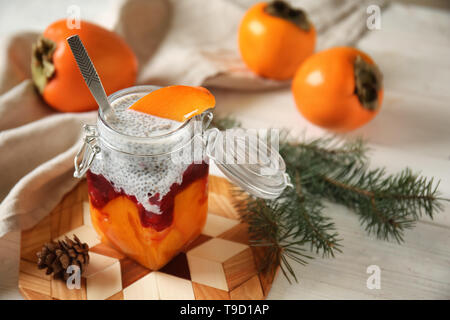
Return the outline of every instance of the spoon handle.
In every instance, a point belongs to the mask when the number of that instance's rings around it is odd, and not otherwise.
[[[100,108],[102,115],[106,117],[114,116],[114,112],[108,101],[107,96],[96,70],[85,48],[78,35],[74,35],[66,39],[69,45],[85,82]]]

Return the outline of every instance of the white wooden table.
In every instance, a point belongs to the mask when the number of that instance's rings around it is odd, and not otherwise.
[[[441,179],[440,190],[446,198],[450,197],[450,11],[440,10],[416,6],[407,6],[395,4],[382,12],[382,30],[368,32],[357,46],[366,51],[376,60],[385,76],[385,98],[382,111],[375,120],[351,135],[362,135],[369,141],[372,148],[372,164],[386,166],[389,171],[394,172],[408,166],[427,175]],[[282,275],[278,276],[269,295],[271,299],[450,299],[450,206],[447,202],[444,212],[433,221],[425,218],[418,222],[415,229],[407,231],[404,245],[379,240],[367,235],[360,225],[357,216],[342,206],[330,205],[327,211],[334,220],[343,242],[343,252],[332,259],[315,259],[307,266],[295,267],[300,280],[298,284],[290,285]],[[238,93],[224,90],[215,92],[218,103],[217,113],[236,115],[246,127],[254,128],[271,126],[291,128],[295,132],[306,132],[308,136],[319,136],[326,132],[309,124],[297,112],[289,89],[267,92]],[[20,299],[17,283],[19,249],[19,233],[12,233],[0,240],[0,299]],[[366,270],[371,264],[381,267],[381,289],[368,289],[365,284],[368,277]]]

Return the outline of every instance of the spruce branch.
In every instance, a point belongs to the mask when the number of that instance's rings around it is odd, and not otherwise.
[[[310,142],[291,143],[284,141],[280,150],[286,162],[287,168],[293,168],[299,174],[303,171],[303,177],[299,183],[311,193],[336,203],[342,204],[352,209],[360,216],[361,222],[368,232],[386,240],[394,239],[399,243],[403,241],[404,231],[414,226],[416,221],[425,215],[433,219],[433,214],[442,210],[438,189],[438,183],[414,173],[408,167],[399,173],[392,175],[387,174],[384,168],[371,169],[368,167],[367,150],[362,140],[342,142],[335,138],[314,139]],[[296,149],[295,160],[291,157]]]
[[[233,129],[231,128],[241,127],[241,123],[237,120],[234,118],[229,116],[223,117],[218,117],[214,116],[209,126],[210,127],[214,127],[222,131],[222,130]]]
[[[285,211],[287,223],[293,227],[295,231],[295,236],[304,243],[310,245],[310,250],[325,257],[331,256],[334,257],[334,251],[341,251],[337,232],[334,224],[331,219],[323,214],[324,207],[320,198],[313,195],[304,190],[300,182],[300,175],[296,171],[294,179],[294,188],[287,188],[277,200],[281,204],[279,209]],[[291,177],[295,174],[291,172]]]
[[[281,133],[279,151],[286,164],[286,171],[290,177],[294,187],[285,189],[276,200],[265,200],[256,198],[238,190],[240,200],[235,205],[243,221],[248,223],[251,245],[265,248],[265,256],[260,269],[275,272],[278,265],[288,280],[297,278],[289,261],[306,264],[312,257],[307,254],[307,249],[325,257],[334,257],[335,252],[341,252],[340,240],[334,224],[330,218],[324,215],[324,200],[345,205],[359,215],[361,223],[369,234],[374,234],[379,238],[387,240],[394,239],[401,244],[406,229],[412,228],[420,217],[427,216],[431,218],[443,209],[442,201],[450,201],[440,197],[438,190],[439,183],[418,174],[407,168],[396,174],[387,174],[384,168],[371,169],[368,165],[367,148],[362,139],[346,141],[332,137],[298,141],[290,138],[288,132]],[[230,118],[216,120],[214,125],[223,130],[241,125],[235,120]]]
[[[250,241],[250,245],[257,247],[261,247],[266,251],[259,267],[260,271],[267,273],[274,273],[278,265],[289,282],[291,277],[297,282],[298,280],[289,262],[291,260],[303,265],[312,257],[306,254],[306,250],[303,247],[308,241],[298,236],[298,230],[296,230],[296,225],[289,223],[288,214],[283,203],[277,200],[267,200],[256,198],[246,194],[241,190],[237,188],[234,191],[240,201],[236,201],[235,206],[239,213],[242,220],[248,224],[248,229]]]

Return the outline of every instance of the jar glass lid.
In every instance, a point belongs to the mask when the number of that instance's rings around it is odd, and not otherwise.
[[[234,129],[223,132],[216,129],[211,129],[206,132],[207,141],[207,156],[214,161],[217,166],[223,173],[227,177],[234,183],[254,196],[266,199],[273,199],[277,197],[282,193],[286,186],[291,185],[288,174],[287,176],[284,160],[278,152],[278,139],[272,140],[270,135],[265,136],[256,131],[240,129]]]

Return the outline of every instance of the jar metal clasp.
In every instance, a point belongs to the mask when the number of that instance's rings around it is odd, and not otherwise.
[[[82,145],[79,150],[74,159],[74,168],[75,166],[74,177],[77,178],[82,178],[87,171],[90,167],[96,155],[100,152],[100,148],[97,144],[98,134],[96,125],[83,125],[84,135],[84,140]]]

